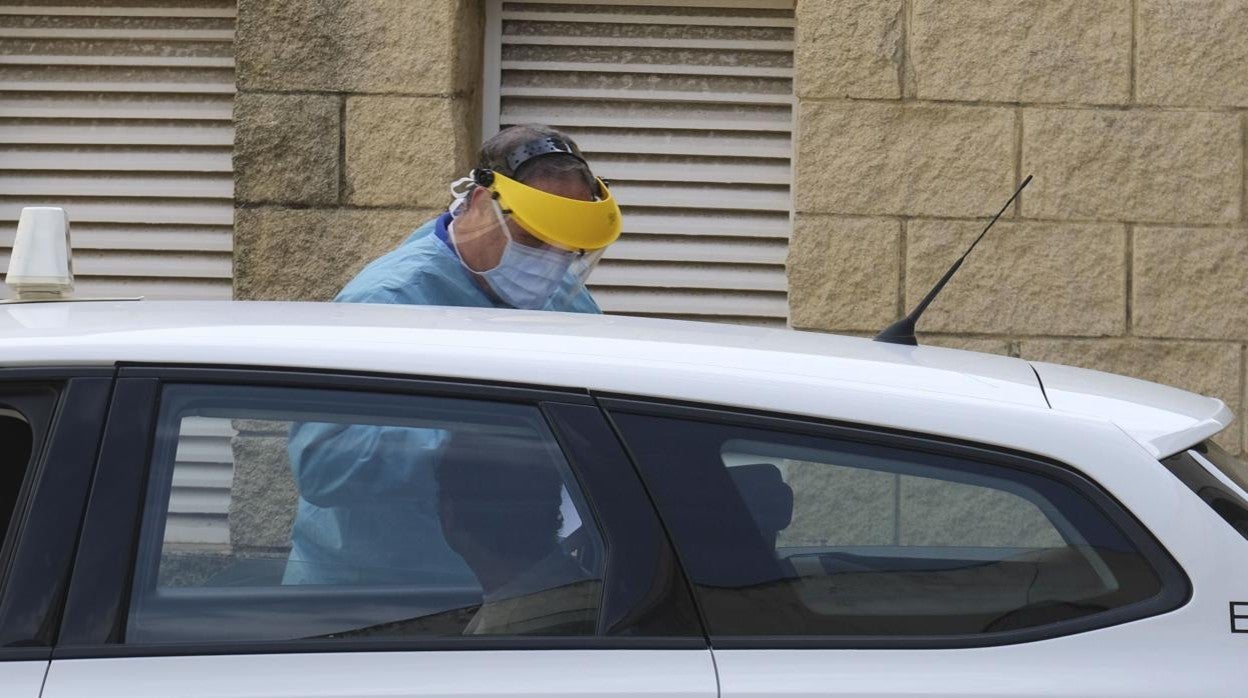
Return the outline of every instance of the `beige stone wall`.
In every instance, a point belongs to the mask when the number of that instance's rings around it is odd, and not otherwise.
[[[328,299],[368,261],[393,247],[411,231],[449,203],[448,182],[467,170],[477,139],[481,37],[483,29],[482,2],[472,0],[239,0],[236,47],[238,94],[235,103],[235,297],[245,299]]]
[[[798,328],[870,334],[912,307],[1028,173],[1036,179],[970,258],[921,323],[921,341],[1098,368],[1172,384],[1221,398],[1238,413],[1245,403],[1245,350],[1248,328],[1248,1],[1225,0],[798,0],[797,59],[798,110],[794,232],[789,257],[791,323]],[[1233,450],[1242,449],[1246,419],[1219,439]]]

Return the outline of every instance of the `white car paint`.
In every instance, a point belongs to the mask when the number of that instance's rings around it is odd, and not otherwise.
[[[39,698],[49,665],[49,661],[14,661],[12,662],[0,662],[0,694],[7,698]]]
[[[0,306],[0,359],[5,365],[128,361],[263,363],[268,365],[313,367],[471,377],[582,387],[587,379],[601,390],[627,385],[632,374],[665,367],[693,375],[746,373],[788,382],[828,378],[865,387],[1040,406],[1046,405],[1030,367],[1016,359],[933,348],[896,347],[856,338],[801,332],[611,316],[466,308],[435,308],[389,305],[208,302],[136,302],[128,303],[56,303]],[[438,364],[412,365],[413,352],[446,360]],[[36,346],[51,353],[37,357],[29,351]]]
[[[1224,404],[1183,390],[1109,373],[1040,362],[1033,362],[1051,406],[1056,410],[1077,414],[1101,416],[1116,424],[1132,435],[1157,458],[1169,456],[1216,433],[1230,423],[1233,415]]]
[[[54,663],[42,698],[207,698],[212,697],[253,698],[499,698],[556,696],[562,698],[715,698],[717,691],[715,674],[709,650],[608,651],[538,651],[396,652],[60,660]]]
[[[1204,455],[1194,450],[1190,452],[1194,459],[1202,465],[1207,470],[1226,488],[1246,500],[1248,500],[1248,490],[1246,490],[1233,480],[1220,468],[1211,461]]]
[[[1170,613],[1103,629],[1034,642],[984,648],[909,650],[830,650],[826,649],[714,650],[723,698],[770,698],[778,695],[889,698],[1019,697],[1150,698],[1241,698],[1248,693],[1244,664],[1248,651],[1248,634],[1231,634],[1228,601],[1248,598],[1248,543],[1155,461],[1149,452],[1112,430],[1077,432],[1065,454],[1068,463],[1091,473],[1138,515],[1185,569],[1195,591],[1190,602]]]
[[[387,372],[572,387],[698,401],[854,421],[958,437],[979,438],[965,424],[936,406],[960,405],[979,416],[986,407],[1052,414],[1031,365],[1019,359],[931,347],[906,347],[831,335],[711,324],[558,313],[339,304],[199,302],[9,304],[0,309],[0,365],[112,364],[116,361],[261,365]],[[1120,426],[1146,445],[1199,412],[1211,427],[1224,427],[1231,417],[1219,401],[1125,378],[1133,394],[1128,402],[1153,407]],[[1105,411],[1091,400],[1113,394],[1086,393],[1083,405],[1063,408],[1078,416],[1104,420]],[[1055,380],[1053,400],[1071,391]],[[843,395],[833,403],[825,397],[833,390]]]
[[[824,696],[1243,696],[1242,661],[1248,654],[1248,634],[1229,633],[1228,603],[1248,600],[1248,544],[1157,461],[1229,425],[1231,414],[1220,401],[1141,381],[1015,359],[928,347],[905,347],[817,334],[629,318],[464,309],[272,303],[142,303],[35,304],[0,308],[0,365],[108,365],[125,362],[303,367],[513,382],[719,404],[901,429],[1005,447],[1057,460],[1080,470],[1138,516],[1187,573],[1195,591],[1189,603],[1165,615],[1056,639],[1000,647],[932,650],[714,650],[721,694],[726,698],[787,695]],[[471,652],[67,660],[54,663],[46,697],[171,695],[400,696],[469,695],[713,695],[715,675],[706,652],[547,652],[523,653]],[[428,675],[428,682],[411,686],[410,677]],[[202,680],[203,692],[182,690]]]

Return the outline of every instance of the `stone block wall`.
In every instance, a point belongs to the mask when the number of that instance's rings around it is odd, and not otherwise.
[[[238,93],[235,102],[235,242],[234,297],[242,299],[324,300],[332,297],[365,263],[388,250],[449,203],[449,182],[466,171],[475,148],[483,22],[482,2],[472,0],[239,0],[235,51]]]
[[[799,328],[871,335],[912,307],[965,248],[1028,173],[1036,179],[968,260],[920,324],[921,341],[1096,368],[1163,382],[1219,397],[1240,414],[1245,398],[1245,350],[1248,328],[1248,2],[1232,0],[799,0],[797,5],[795,223],[788,262],[791,323]],[[1219,441],[1237,452],[1246,443],[1243,416]]]

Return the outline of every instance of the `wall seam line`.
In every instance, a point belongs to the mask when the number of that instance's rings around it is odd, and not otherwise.
[[[1138,49],[1138,0],[1132,0],[1131,5],[1130,28],[1129,86],[1129,103],[1133,105],[1138,102],[1137,77]]]
[[[1241,114],[1241,195],[1241,222],[1248,223],[1248,110]]]
[[[901,24],[903,52],[901,64],[899,66],[899,93],[902,101],[914,101],[917,97],[917,85],[913,78],[912,50],[913,0],[904,0],[901,10]]]
[[[1064,225],[1129,225],[1148,227],[1208,230],[1239,230],[1243,228],[1243,221],[1236,219],[1221,223],[1169,221],[1132,220],[1126,221],[1109,218],[1058,218],[1031,216],[1019,216],[1018,222],[1059,224]],[[903,216],[910,220],[922,220],[956,222],[983,222],[985,218],[971,214],[961,215],[941,215],[917,213],[906,213],[902,214],[882,212],[859,213],[812,210],[797,211],[803,215],[818,217],[834,217],[852,219],[887,219]]]
[[[337,183],[338,191],[337,202],[341,205],[348,204],[346,139],[347,135],[347,95],[340,95],[339,112],[338,149],[338,179]]]
[[[1014,182],[1014,189],[1021,184],[1023,177],[1023,147],[1024,131],[1022,107],[1015,107],[1015,133],[1014,156],[1015,163]],[[1013,205],[1013,218],[1019,220],[1022,216],[1021,205],[1026,192],[1021,192]]]
[[[1008,109],[1019,107],[1068,111],[1079,111],[1196,114],[1240,115],[1244,109],[1238,106],[1210,104],[1179,105],[1133,104],[1118,102],[1093,103],[1071,102],[998,101],[979,99],[946,99],[913,97],[905,100],[920,106],[928,105],[937,106],[986,107]],[[841,106],[859,103],[872,104],[896,104],[898,100],[894,98],[839,96],[808,96],[800,98],[805,102]]]
[[[1079,341],[1084,342],[1123,341],[1152,342],[1160,344],[1174,344],[1226,345],[1242,346],[1242,340],[1233,337],[1219,338],[1169,337],[1165,336],[1137,335],[1130,337],[1107,335],[1088,335],[1049,333],[1033,334],[1020,334],[1001,332],[979,332],[953,329],[924,331],[924,337],[938,338],[974,339],[1023,342],[1030,341]]]
[[[908,246],[908,220],[904,217],[899,219],[899,247],[900,251],[899,268],[899,279],[897,297],[897,319],[902,317],[907,313],[906,301],[907,266]]]
[[[1133,315],[1134,311],[1133,297],[1134,277],[1134,241],[1135,225],[1126,223],[1125,248],[1124,252],[1125,256],[1125,337],[1134,337]]]
[[[1219,338],[1199,338],[1138,335],[1130,338],[1110,335],[1084,335],[1052,333],[1027,335],[1008,332],[980,332],[951,329],[934,330],[921,333],[929,345],[937,346],[935,342],[943,339],[992,341],[1008,343],[1019,343],[1031,341],[1098,342],[1127,342],[1140,343],[1147,342],[1162,345],[1179,345],[1190,344],[1207,346],[1238,347],[1248,348],[1244,340],[1235,337]],[[866,338],[872,337],[875,333],[864,329],[833,330],[840,335]],[[1245,375],[1245,389],[1248,390],[1248,375]]]
[[[420,98],[437,99],[460,99],[472,97],[473,90],[460,90],[449,92],[416,92],[394,91],[360,91],[356,90],[346,91],[323,89],[292,89],[288,90],[274,89],[248,89],[244,90],[236,90],[235,95],[244,94],[280,95],[291,96],[312,96],[335,97],[347,94],[354,96]]]

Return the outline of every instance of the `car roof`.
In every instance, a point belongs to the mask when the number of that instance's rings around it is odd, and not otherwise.
[[[1020,404],[1043,405],[1043,398],[1030,367],[1016,359],[929,348],[903,348],[852,337],[741,326],[617,316],[468,308],[277,302],[140,302],[44,303],[0,306],[0,361],[7,365],[62,363],[164,362],[307,367],[470,378],[625,392],[628,385],[603,367],[627,361],[636,373],[648,365],[678,366],[693,374],[713,366],[763,374],[777,380],[834,375],[880,387],[909,391],[927,391]],[[509,370],[484,359],[482,351],[515,365]],[[443,346],[455,348],[453,355],[441,355]]]
[[[1105,419],[1106,399],[1132,405],[1130,424],[1118,424],[1143,443],[1153,443],[1163,431],[1169,444],[1188,439],[1184,447],[1223,427],[1231,418],[1221,401],[1118,376],[1100,382],[1045,367],[1054,382],[1047,397],[1031,364],[1018,358],[932,347],[892,345],[855,337],[734,325],[615,316],[490,309],[323,303],[219,301],[100,301],[0,304],[0,366],[107,365],[129,363],[264,366],[388,373],[548,386],[706,402],[710,393],[735,406],[776,410],[776,405],[751,399],[749,384],[787,387],[793,398],[783,411],[818,416],[802,406],[802,396],[821,386],[850,388],[905,397],[983,402],[1046,409],[1057,395],[1053,409]],[[723,389],[740,383],[741,391]]]

